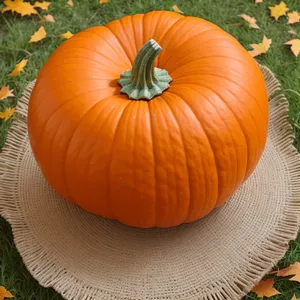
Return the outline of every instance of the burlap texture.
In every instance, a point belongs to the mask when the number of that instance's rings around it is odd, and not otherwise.
[[[139,229],[127,227],[117,222],[104,219],[88,213],[76,206],[65,201],[47,184],[35,162],[28,142],[26,118],[28,101],[33,84],[28,87],[19,102],[14,123],[10,131],[4,151],[0,155],[0,213],[12,226],[15,242],[26,266],[34,277],[45,287],[53,287],[67,299],[78,300],[147,300],[203,299],[208,300],[239,299],[248,292],[277,261],[284,255],[290,240],[295,238],[299,227],[300,195],[300,158],[292,145],[293,141],[292,129],[287,120],[287,101],[280,91],[279,83],[267,68],[262,67],[270,99],[270,123],[267,145],[261,161],[252,176],[242,186],[229,202],[199,221],[169,229]]]

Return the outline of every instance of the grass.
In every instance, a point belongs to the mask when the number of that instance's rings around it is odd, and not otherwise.
[[[48,38],[36,44],[28,44],[30,37],[39,27],[39,16],[27,17],[14,16],[9,13],[0,14],[0,87],[7,84],[13,89],[16,97],[0,102],[0,111],[9,106],[14,105],[26,85],[36,77],[40,69],[49,56],[62,41],[57,35],[69,30],[74,33],[95,25],[100,25],[129,14],[144,13],[153,10],[170,10],[175,3],[188,15],[202,17],[215,23],[238,39],[242,45],[248,49],[250,44],[261,42],[264,34],[273,40],[272,46],[267,54],[258,58],[259,62],[271,68],[282,84],[290,103],[290,111],[289,118],[295,129],[295,145],[300,151],[300,56],[297,58],[292,55],[288,47],[282,44],[295,37],[286,32],[291,29],[284,16],[277,22],[270,18],[268,6],[278,4],[278,0],[264,0],[264,3],[255,5],[253,0],[183,0],[175,2],[175,0],[110,0],[109,4],[101,5],[95,0],[74,0],[75,6],[72,8],[66,5],[67,0],[53,0],[48,12],[54,16],[56,23],[43,23],[47,33]],[[63,298],[52,289],[46,289],[40,286],[31,276],[24,266],[13,242],[11,229],[8,223],[0,218],[0,285],[3,285],[15,295],[15,299],[31,300],[36,299],[61,299]],[[273,300],[290,300],[294,293],[300,298],[300,284],[290,281],[286,278],[276,278],[275,287],[283,294],[269,298]],[[296,241],[291,242],[290,247],[284,258],[277,265],[281,268],[300,260],[300,235]],[[25,70],[20,77],[11,78],[7,76],[18,62],[25,57],[30,58]],[[262,30],[251,29],[237,16],[244,13],[255,17]],[[12,120],[5,122],[0,121],[0,149],[4,144],[6,135]],[[299,0],[285,0],[291,10],[300,10]],[[258,299],[254,293],[250,293],[244,300]],[[300,24],[299,27],[293,26],[300,36]],[[4,5],[0,1],[0,8]],[[41,15],[47,14],[41,11]]]

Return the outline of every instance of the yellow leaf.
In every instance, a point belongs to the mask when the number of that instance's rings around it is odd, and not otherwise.
[[[8,76],[13,77],[20,76],[21,71],[22,72],[28,61],[28,59],[23,59],[20,63],[16,64],[16,65],[14,69]]]
[[[249,23],[250,27],[257,29],[261,29],[260,28],[256,23],[257,22],[256,19],[245,14],[243,14],[239,16]]]
[[[16,1],[10,0],[5,0],[4,3],[5,7],[2,9],[2,13],[7,12],[5,11],[10,11],[13,13],[15,12],[21,14],[21,16],[29,15],[38,13],[35,9],[33,5],[28,2],[22,2],[25,0],[14,0]]]
[[[171,8],[176,12],[182,14],[184,14],[184,12],[176,5],[175,5]]]
[[[32,35],[30,40],[29,43],[37,42],[47,37],[45,36],[47,35],[45,30],[43,26],[42,26]]]
[[[0,300],[1,300],[5,298],[13,298],[14,296],[2,286],[0,286]]]
[[[101,4],[104,4],[109,2],[109,0],[99,0],[100,5]]]
[[[296,275],[291,278],[288,280],[295,281],[296,281],[300,283],[300,262],[296,262],[296,263],[291,265],[284,269],[278,271],[277,276],[283,276]],[[293,40],[286,43],[285,44],[291,45],[295,45],[296,44],[295,48],[293,51],[293,46],[291,48],[296,57],[298,55],[300,51],[300,41],[299,39],[297,40]],[[297,42],[292,42],[295,41]],[[291,42],[293,43],[290,43]]]
[[[264,1],[262,0],[255,0],[256,5],[258,3],[262,3]]]
[[[58,36],[62,38],[67,39],[71,38],[73,35],[70,31],[67,31],[66,33],[58,35]]]
[[[296,31],[295,30],[291,30],[287,32],[291,34],[294,35],[298,35]]]
[[[266,279],[268,280],[263,280],[259,282],[257,286],[252,289],[253,290],[251,291],[256,293],[258,297],[270,297],[276,295],[281,294],[280,292],[276,290],[273,286],[274,282],[274,279]]]
[[[289,17],[288,24],[294,24],[300,22],[300,16],[298,12],[294,11],[295,12],[288,13],[288,19]]]
[[[51,22],[55,22],[55,21],[54,17],[50,14],[43,16],[43,20],[46,21]]]
[[[280,16],[285,16],[287,12],[289,9],[283,1],[281,1],[280,4],[276,5],[272,7],[270,6],[269,8],[271,12],[271,16],[275,18],[277,22],[277,20],[278,20]]]
[[[249,51],[249,54],[253,56],[251,57],[254,57],[267,52],[269,49],[271,45],[272,41],[272,39],[268,39],[265,35],[262,42],[263,43],[255,44],[251,44],[251,48],[252,46],[253,50]]]
[[[2,120],[6,121],[11,118],[11,117],[14,113],[15,112],[15,108],[12,108],[10,107],[8,108],[3,112],[0,111],[0,119],[4,119]],[[8,298],[12,298],[13,296],[12,297],[4,296],[4,297]],[[1,297],[1,292],[0,295]],[[7,293],[9,293],[8,291]]]
[[[3,86],[0,90],[0,100],[2,100],[9,97],[13,97],[15,95],[11,92],[13,92],[13,90],[10,90],[8,86]]]
[[[73,0],[68,0],[67,4],[72,7],[74,6]]]
[[[51,2],[43,1],[45,2],[35,2],[34,5],[35,8],[39,8],[43,10],[48,10],[48,8],[51,4]]]
[[[292,300],[298,300],[295,295],[295,293],[291,299]]]

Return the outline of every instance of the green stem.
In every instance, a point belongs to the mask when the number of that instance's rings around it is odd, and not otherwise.
[[[134,62],[132,70],[126,71],[121,74],[120,78],[119,83],[122,87],[121,92],[127,94],[130,99],[138,100],[140,99],[151,100],[155,96],[162,94],[169,86],[169,84],[172,80],[167,71],[162,69],[156,68],[154,67],[154,63],[155,59],[162,49],[156,41],[152,39],[145,44],[138,52]]]

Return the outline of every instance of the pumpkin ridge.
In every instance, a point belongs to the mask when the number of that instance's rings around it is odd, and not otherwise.
[[[129,41],[130,39],[131,41],[131,45],[132,45],[134,49],[134,53],[137,53],[139,49],[138,48],[136,44],[136,38],[135,33],[132,22],[132,15],[128,16],[126,16],[120,19],[119,21],[121,24],[126,35]],[[131,37],[127,35],[128,30],[132,31],[132,35],[134,40],[133,42]],[[129,18],[128,19],[128,24],[124,24],[125,20],[125,19]],[[130,30],[129,28],[130,26]],[[125,29],[126,27],[126,31]]]
[[[243,130],[242,130],[244,134],[245,131],[242,126],[240,121],[239,120],[236,116],[236,115],[232,110],[231,108],[218,93],[212,90],[211,88],[201,84],[201,86],[209,90],[217,96],[229,109],[240,125]],[[247,178],[247,174],[249,171],[249,164],[250,166],[249,159],[250,149],[248,149],[247,154],[248,152],[247,169],[245,177],[246,176]],[[258,132],[256,124],[252,116],[249,112],[249,109],[247,109],[249,117],[251,118],[252,122],[254,125],[256,129],[256,133]],[[257,160],[258,153],[255,153],[255,157],[254,161],[258,161]],[[255,140],[257,141],[256,144],[259,145],[259,141],[258,138]],[[230,93],[230,91],[228,90],[226,91]],[[247,108],[247,106],[242,106],[245,107]],[[236,98],[235,94],[234,97]],[[255,136],[257,137],[257,134]],[[253,163],[252,161],[252,163],[251,166]],[[203,80],[202,82],[204,82]],[[248,146],[248,143],[247,144]]]
[[[131,66],[133,62],[130,58],[130,55],[128,53],[125,49],[126,49],[123,45],[120,40],[114,33],[111,29],[106,26],[108,25],[104,25],[109,31],[110,29],[110,31],[114,36],[119,43],[119,44],[122,48],[127,57],[130,62]]]
[[[115,128],[114,136],[111,145],[110,156],[108,160],[109,162],[107,168],[107,175],[106,173],[107,179],[107,191],[108,199],[107,201],[110,212],[111,210],[112,218],[118,220],[120,219],[118,218],[116,219],[113,207],[112,208],[113,205],[111,197],[111,178],[110,180],[111,165],[114,152],[116,138],[118,130],[120,126],[121,121],[124,116],[124,112],[128,109],[129,106],[132,101],[128,101],[128,102],[123,109],[123,110],[120,116],[117,124]]]
[[[216,187],[218,191],[218,195],[215,200],[214,207],[216,203],[217,203],[219,195],[219,188],[220,176],[219,174],[217,160],[215,155],[214,150],[212,146],[212,143],[206,131],[205,130],[203,125],[196,113],[195,113],[193,109],[186,100],[175,92],[173,91],[168,90],[167,93],[170,93],[175,95],[181,99],[187,106],[193,114],[198,122],[208,142],[213,158],[215,171],[216,171],[218,182],[216,185]],[[191,213],[191,211],[189,211],[189,216]],[[203,163],[202,166],[203,168]],[[190,204],[191,206],[191,201]],[[202,162],[202,159],[201,160]]]
[[[175,115],[173,110],[166,99],[166,95],[160,98],[162,98],[162,99],[166,104],[169,108],[171,113],[172,113],[174,119],[177,124],[179,132],[180,132],[181,140],[183,146],[185,157],[185,161],[187,173],[188,180],[189,184],[188,188],[189,192],[189,203],[186,216],[185,216],[184,220],[179,223],[181,223],[185,222],[189,215],[189,209],[191,202],[191,184],[189,170],[188,161],[186,151],[187,153],[186,148],[183,137],[182,130],[180,124]],[[204,185],[204,189],[205,191],[205,187]],[[177,199],[178,201],[178,198]],[[179,200],[180,202],[180,199]]]

